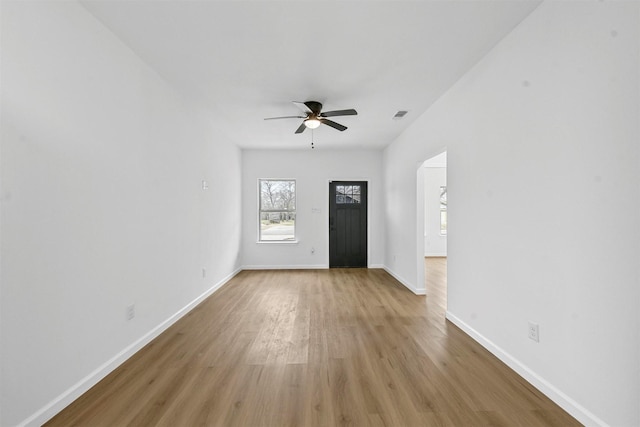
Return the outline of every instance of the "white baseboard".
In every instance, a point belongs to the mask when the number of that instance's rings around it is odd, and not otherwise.
[[[330,268],[328,264],[318,264],[316,265],[246,265],[242,266],[242,270],[287,270],[310,269],[328,269]],[[366,268],[377,269],[383,269],[385,268],[383,264],[371,264]]]
[[[388,267],[387,266],[383,266],[382,268],[412,292],[417,295],[426,295],[426,289],[424,288],[417,288],[413,287],[410,283],[396,273]]]
[[[330,267],[326,264],[319,264],[317,265],[246,265],[242,266],[242,270],[294,270],[317,269],[327,269]]]
[[[449,311],[446,311],[446,318],[494,355],[550,399],[583,424],[587,426],[597,426],[606,427],[608,424],[583,407],[532,370],[474,329]]]
[[[219,289],[243,269],[238,268],[184,307],[154,328],[139,339],[124,349],[60,395],[18,425],[18,427],[23,427],[40,426],[49,420],[114,370],[150,342],[176,322],[201,302]]]
[[[427,257],[447,257],[447,253],[445,252],[441,252],[443,253],[425,253],[424,256]]]

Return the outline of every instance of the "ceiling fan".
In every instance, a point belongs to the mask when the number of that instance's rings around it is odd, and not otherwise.
[[[263,120],[268,120],[292,118],[297,118],[304,119],[302,123],[295,132],[297,134],[302,133],[307,128],[314,129],[320,126],[321,123],[343,132],[347,127],[328,119],[328,117],[343,116],[357,115],[357,111],[354,109],[336,110],[332,111],[322,112],[322,104],[316,101],[296,102],[292,103],[307,115],[301,116],[287,116],[266,118]]]

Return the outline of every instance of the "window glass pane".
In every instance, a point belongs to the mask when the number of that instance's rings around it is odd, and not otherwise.
[[[442,235],[446,235],[447,233],[447,212],[446,210],[440,212],[440,234]]]
[[[295,240],[295,213],[287,212],[270,212],[262,215],[260,227],[261,241],[278,241]]]
[[[260,187],[261,195],[260,199],[261,203],[260,210],[282,210],[295,211],[295,181],[260,180]]]

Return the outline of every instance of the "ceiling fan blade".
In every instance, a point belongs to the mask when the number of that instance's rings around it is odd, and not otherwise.
[[[320,102],[314,101],[307,101],[303,103],[307,106],[306,107],[310,109],[313,114],[317,116],[320,115],[323,106]]]
[[[303,132],[306,128],[306,126],[303,122],[295,132],[295,134],[299,134]]]
[[[293,104],[297,106],[300,110],[306,113],[313,113],[313,111],[305,104],[306,103],[293,101]]]
[[[356,115],[358,114],[356,110],[354,109],[346,109],[344,110],[338,110],[323,112],[321,113],[321,117],[325,117],[344,116]]]
[[[321,118],[320,120],[321,122],[322,123],[340,131],[343,131],[347,129],[347,127],[328,119]]]
[[[305,116],[279,116],[281,117],[276,117],[264,118],[264,120],[271,120],[280,119],[297,118],[301,118],[303,119],[307,117]]]

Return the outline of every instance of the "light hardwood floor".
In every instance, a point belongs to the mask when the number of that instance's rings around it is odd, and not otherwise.
[[[49,422],[48,426],[310,426],[571,426],[580,424],[444,318],[446,291],[446,259],[427,259],[428,297],[415,296],[383,270],[349,269],[286,271],[244,271]]]

